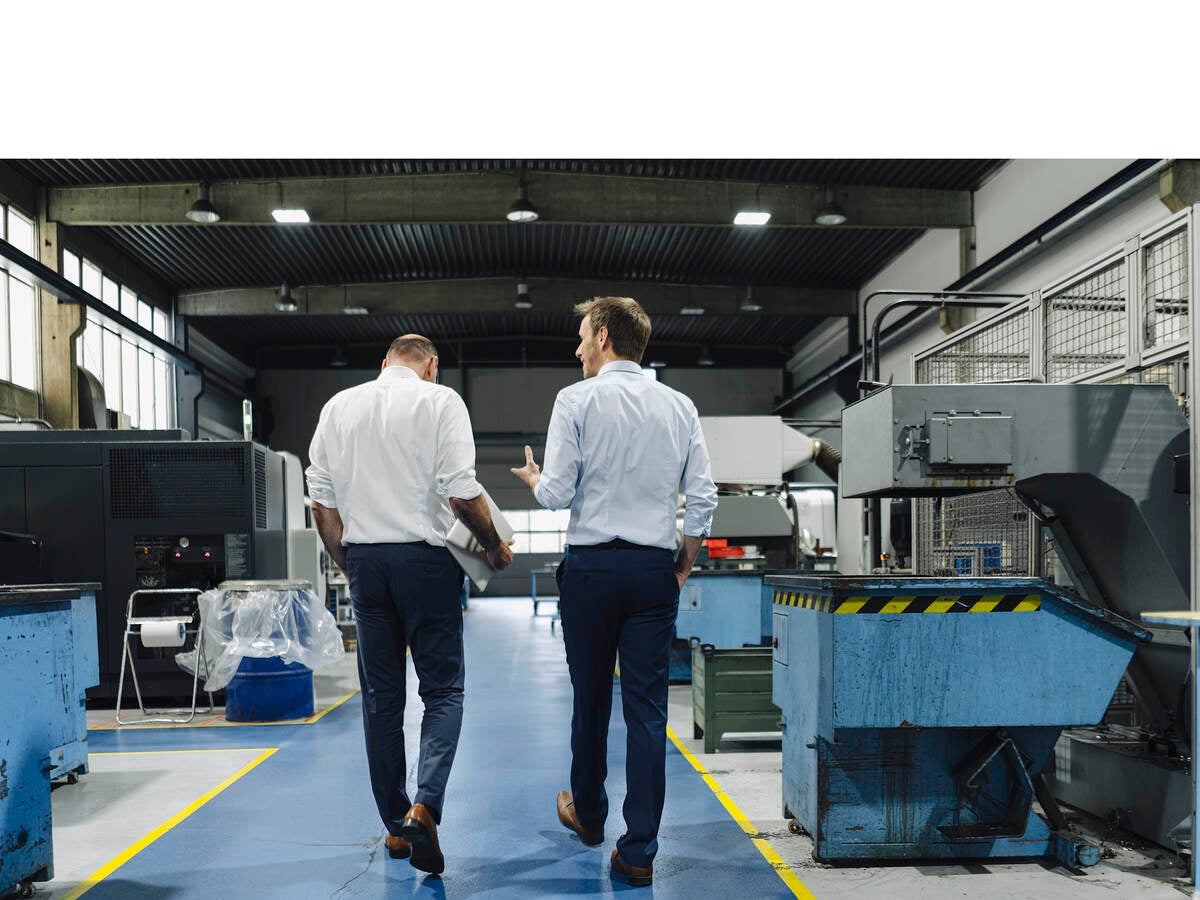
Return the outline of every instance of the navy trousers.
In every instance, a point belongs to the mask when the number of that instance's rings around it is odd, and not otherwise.
[[[462,571],[447,549],[418,544],[361,544],[347,546],[347,574],[357,626],[357,651],[368,764],[373,793],[382,820],[390,833],[398,836],[405,815],[412,804],[405,786],[407,769],[403,728],[406,696],[406,646],[410,648],[424,706],[415,800],[426,805],[440,823],[447,782],[456,752],[463,717],[464,660],[461,598]]]
[[[633,866],[648,866],[655,856],[665,794],[665,766],[669,656],[678,605],[679,590],[670,551],[655,549],[612,549],[603,547],[568,548],[560,573],[560,616],[573,692],[571,788],[579,820],[587,827],[602,827],[609,811],[604,783],[607,773],[607,737],[612,704],[614,664],[619,650],[622,706],[627,729],[625,833],[616,843],[623,859]]]

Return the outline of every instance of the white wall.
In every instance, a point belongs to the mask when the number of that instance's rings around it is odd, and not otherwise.
[[[1132,160],[1020,160],[1009,163],[978,191],[975,198],[977,263],[984,261],[1128,165]],[[1030,253],[1011,269],[970,287],[976,290],[1023,293],[1046,286],[1171,215],[1158,199],[1156,179],[1108,211],[1093,218],[1043,250]],[[929,231],[860,290],[860,297],[877,290],[941,290],[959,278],[959,237],[957,231]],[[930,313],[882,348],[881,378],[910,383],[912,355],[945,338],[935,314]],[[801,384],[846,353],[845,322],[821,330],[798,347],[793,362],[794,383]],[[858,501],[843,501],[839,510],[839,568],[848,574],[861,572],[861,505]],[[806,418],[838,418],[842,404],[831,387],[811,395],[791,415]],[[823,480],[811,466],[796,475],[805,480]],[[827,436],[835,446],[841,446],[838,432],[813,432],[814,436]],[[887,302],[881,298],[872,302],[873,309],[881,309]]]

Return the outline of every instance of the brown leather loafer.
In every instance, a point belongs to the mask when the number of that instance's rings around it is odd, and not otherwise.
[[[402,824],[401,835],[411,846],[411,866],[432,874],[440,875],[445,870],[445,861],[438,842],[436,821],[432,812],[423,803],[416,803],[409,810]]]
[[[405,859],[409,858],[411,851],[411,845],[403,837],[395,835],[387,834],[385,838],[385,843],[389,856],[394,859]]]
[[[579,820],[574,805],[572,794],[568,791],[560,791],[557,796],[557,812],[560,822],[568,829],[576,833],[584,844],[592,846],[604,843],[604,834],[602,829],[586,828]]]
[[[652,884],[653,866],[634,866],[626,863],[620,855],[618,850],[614,849],[611,859],[611,873],[613,877],[632,886],[648,886]]]

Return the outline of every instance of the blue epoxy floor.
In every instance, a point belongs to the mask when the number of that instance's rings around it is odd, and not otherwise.
[[[668,791],[653,888],[631,888],[609,880],[608,858],[622,827],[619,811],[624,795],[624,729],[619,702],[615,704],[610,740],[608,843],[588,849],[558,824],[554,808],[556,791],[568,787],[570,688],[560,636],[550,634],[547,619],[531,619],[529,601],[476,601],[466,619],[467,685],[465,722],[440,835],[448,866],[444,878],[432,878],[388,857],[382,848],[383,829],[370,798],[357,695],[313,725],[92,732],[90,739],[94,751],[237,747],[279,747],[274,754],[87,892],[87,898],[291,897],[547,897],[632,895],[647,897],[791,897],[791,893],[687,761],[672,747],[668,748]],[[412,791],[421,707],[414,675],[409,680],[408,740]],[[197,797],[179,797],[180,808]]]

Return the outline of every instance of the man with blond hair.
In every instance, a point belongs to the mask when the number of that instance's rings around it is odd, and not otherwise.
[[[311,464],[306,471],[315,524],[331,557],[347,573],[357,628],[359,670],[369,771],[375,802],[387,831],[385,843],[392,858],[410,858],[413,867],[439,875],[446,865],[437,838],[447,783],[462,726],[464,674],[462,609],[459,601],[463,574],[444,543],[456,515],[479,540],[493,568],[505,568],[513,553],[497,534],[475,473],[475,448],[467,407],[455,391],[437,384],[438,357],[431,341],[412,333],[393,340],[375,380],[337,393],[323,408],[309,451]],[[406,695],[406,644],[410,649],[424,704],[415,803],[407,795],[403,725]]]
[[[649,317],[634,299],[602,296],[578,305],[580,343],[575,354],[582,364],[583,380],[558,393],[549,426],[543,470],[537,466],[527,445],[525,466],[511,470],[531,488],[538,504],[549,509],[571,508],[565,557],[559,572],[561,622],[573,692],[571,791],[559,792],[558,819],[588,845],[602,844],[609,802],[604,787],[614,664],[619,650],[622,705],[627,728],[625,830],[610,858],[613,877],[633,885],[651,885],[664,799],[669,656],[680,592],[711,524],[717,494],[695,406],[688,397],[644,376],[640,363],[651,332]],[[687,497],[682,546],[675,557],[678,495]]]

